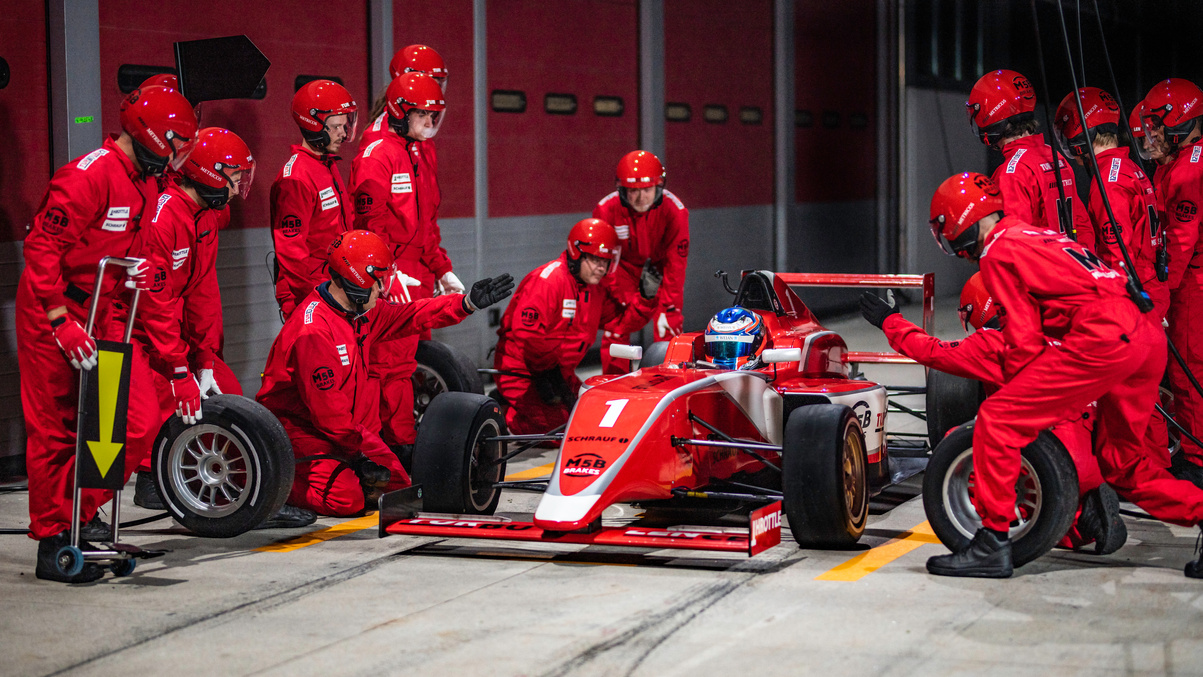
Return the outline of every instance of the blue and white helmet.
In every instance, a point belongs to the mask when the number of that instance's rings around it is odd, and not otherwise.
[[[706,352],[712,363],[721,368],[738,369],[744,366],[752,358],[757,355],[764,342],[765,326],[761,316],[743,307],[735,306],[719,311],[709,322],[705,331]]]

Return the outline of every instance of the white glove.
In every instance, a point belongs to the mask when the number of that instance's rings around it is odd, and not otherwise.
[[[452,272],[448,272],[440,278],[439,283],[441,292],[445,294],[456,293],[460,294],[465,293],[465,287],[458,277]]]
[[[209,395],[219,395],[223,394],[215,380],[213,368],[203,368],[198,371],[197,377],[201,398],[203,400],[208,399]]]
[[[412,298],[408,287],[415,286],[421,286],[420,280],[413,278],[398,270],[395,272],[394,279],[390,287],[387,300],[391,303],[396,304],[402,304],[411,302]]]
[[[658,337],[670,338],[677,335],[679,332],[672,328],[668,320],[665,312],[661,312],[656,323],[656,331]]]
[[[134,266],[126,268],[126,272],[127,278],[124,285],[129,289],[136,289],[144,291],[149,291],[153,282],[153,276],[149,275],[150,269],[146,259],[142,258],[134,258],[130,257],[138,263]]]

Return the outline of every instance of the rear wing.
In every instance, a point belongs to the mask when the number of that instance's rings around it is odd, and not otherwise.
[[[882,288],[921,288],[923,297],[922,328],[926,333],[930,333],[934,318],[934,272],[921,274],[851,274],[829,273],[774,273],[775,277],[790,286],[817,287]],[[892,364],[915,364],[914,360],[892,351],[881,352],[867,351],[848,351],[845,359],[851,363]]]

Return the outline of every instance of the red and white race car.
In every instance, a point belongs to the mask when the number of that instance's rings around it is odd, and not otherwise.
[[[498,402],[473,393],[444,393],[431,402],[420,427],[412,465],[415,486],[381,497],[380,535],[399,534],[745,552],[753,555],[780,542],[781,510],[786,514],[794,540],[806,547],[846,547],[858,542],[866,525],[870,497],[890,484],[892,477],[886,434],[888,387],[859,378],[853,365],[858,362],[910,362],[893,353],[850,353],[841,336],[822,327],[790,285],[910,286],[924,289],[924,325],[932,317],[932,276],[835,276],[747,271],[732,303],[760,313],[768,330],[760,369],[719,370],[706,361],[703,333],[685,333],[643,356],[639,370],[620,376],[598,376],[587,380],[565,429],[542,435],[508,435]],[[739,505],[753,508],[740,528],[648,526],[640,523],[607,524],[602,515],[611,506],[622,503],[655,506]],[[506,460],[547,441],[560,443],[552,476],[538,480],[504,482]],[[528,522],[493,516],[503,488],[543,491],[537,510]],[[637,358],[637,347],[617,346],[615,357]]]

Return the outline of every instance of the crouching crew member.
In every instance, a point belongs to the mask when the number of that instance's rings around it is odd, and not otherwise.
[[[318,286],[290,316],[271,348],[257,400],[279,418],[289,435],[298,464],[288,503],[326,515],[343,516],[359,513],[383,491],[403,488],[410,483],[409,476],[372,423],[378,403],[368,393],[367,357],[375,343],[458,323],[475,311],[510,295],[514,285],[509,274],[476,282],[467,295],[453,294],[401,304],[380,301],[395,277],[393,254],[376,234],[356,229],[340,236],[331,246],[328,262],[330,280]]]
[[[1014,516],[1021,450],[1043,429],[1080,414],[1091,401],[1097,401],[1096,452],[1105,482],[1158,519],[1181,525],[1197,525],[1203,518],[1203,492],[1189,482],[1177,480],[1151,461],[1144,435],[1157,395],[1166,353],[1164,333],[1151,313],[1142,314],[1127,293],[1125,275],[1108,267],[1093,253],[1054,230],[1043,230],[1003,214],[1003,201],[997,186],[982,174],[964,173],[947,178],[933,196],[930,213],[933,233],[945,253],[979,261],[986,289],[1008,312],[1003,332],[1006,345],[1001,359],[1003,386],[980,407],[973,439],[976,478],[975,507],[984,524],[964,550],[928,559],[928,571],[937,575],[1008,578],[1013,573],[1008,528]],[[1187,576],[1198,577],[1198,561],[1187,564]]]
[[[666,173],[661,161],[652,153],[638,149],[623,156],[616,167],[616,190],[603,198],[594,208],[592,215],[614,226],[623,252],[615,275],[605,281],[615,299],[623,305],[639,304],[641,274],[649,262],[662,274],[663,282],[656,297],[654,313],[654,341],[668,340],[683,330],[683,293],[689,244],[688,210],[673,193],[665,189]],[[628,343],[630,332],[641,329],[606,322],[602,345],[602,363],[606,373],[622,373],[627,367],[625,361],[611,361],[607,348],[614,343]]]
[[[566,423],[581,383],[575,371],[603,323],[630,331],[644,324],[656,307],[660,278],[649,265],[643,268],[638,296],[626,307],[619,303],[603,280],[615,266],[620,242],[613,227],[601,219],[589,218],[576,223],[570,231],[566,251],[558,258],[534,270],[522,280],[502,319],[493,365],[502,372],[496,379],[498,390],[510,405],[506,415],[508,429],[515,434],[543,434]]]
[[[26,432],[26,462],[29,481],[30,536],[39,541],[36,577],[67,582],[85,582],[99,579],[105,570],[97,563],[86,563],[79,574],[65,578],[54,567],[55,552],[68,542],[71,527],[79,369],[92,369],[97,363],[96,339],[123,340],[124,325],[113,305],[126,294],[125,284],[111,273],[101,289],[93,289],[99,261],[105,256],[130,256],[143,218],[150,220],[158,188],[156,180],[171,162],[182,161],[198,129],[192,105],[176,90],[154,85],[136,89],[123,101],[120,112],[121,134],[106,139],[102,147],[66,164],[55,173],[23,246],[25,263],[16,296],[16,327],[21,395]],[[128,422],[125,475],[127,479],[147,454],[160,424],[156,399],[131,396]],[[135,344],[130,392],[151,392],[155,385],[145,353]],[[108,491],[86,490],[81,493],[80,515],[86,522],[96,515],[98,506],[110,499]],[[195,381],[189,373],[187,383],[181,381],[177,401],[190,402],[199,397]],[[93,294],[100,294],[98,314],[90,336],[84,328]]]
[[[352,221],[351,203],[336,164],[340,147],[355,136],[357,105],[347,90],[331,80],[315,80],[304,85],[293,97],[292,115],[300,130],[302,143],[291,146],[292,154],[275,179],[270,192],[272,238],[276,257],[275,292],[282,318],[286,320],[296,306],[327,278],[324,270],[328,245],[340,234],[350,229]]]
[[[987,293],[979,271],[972,276],[962,290],[959,311],[966,331],[975,330],[964,339],[949,342],[933,337],[902,316],[896,305],[868,292],[861,295],[860,307],[866,320],[883,330],[892,348],[924,366],[957,376],[982,382],[987,393],[996,392],[1003,384],[1002,358],[1006,351],[1006,343],[1000,328],[1005,322],[1005,310]],[[1080,504],[1074,525],[1059,545],[1076,550],[1093,543],[1095,554],[1109,554],[1119,549],[1126,541],[1127,531],[1119,511],[1118,499],[1113,489],[1103,482],[1099,464],[1092,451],[1092,435],[1097,409],[1093,403],[1074,417],[1054,425],[1051,431],[1067,449],[1077,470],[1080,493]]]

